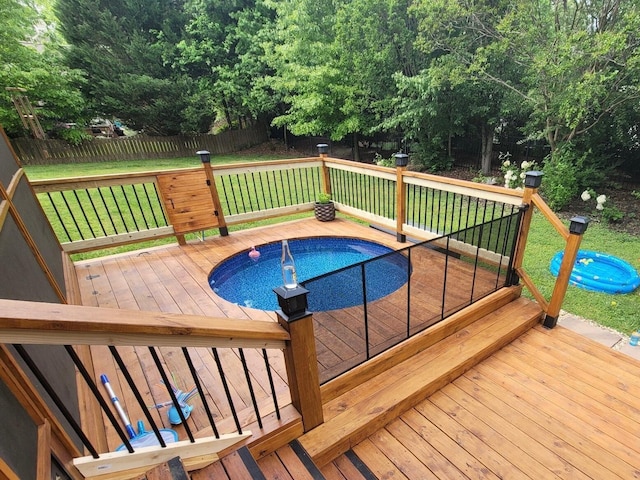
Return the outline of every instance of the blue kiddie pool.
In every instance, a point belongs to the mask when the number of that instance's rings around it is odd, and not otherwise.
[[[586,290],[615,294],[621,294],[631,292],[640,286],[640,277],[635,269],[627,262],[614,256],[593,251],[579,250],[570,278],[569,283]],[[564,252],[559,252],[551,259],[550,270],[554,277],[558,275]]]

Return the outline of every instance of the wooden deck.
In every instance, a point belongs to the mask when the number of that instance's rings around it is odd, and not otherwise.
[[[240,251],[285,238],[336,235],[372,240],[396,249],[406,247],[408,243],[398,243],[392,235],[345,220],[322,222],[310,219],[233,233],[226,237],[214,237],[182,247],[174,245],[76,263],[83,305],[271,321],[276,321],[275,313],[253,309],[231,303],[217,296],[210,288],[207,279],[210,272],[219,262]],[[421,248],[413,251],[411,260],[413,269],[411,286],[412,310],[410,329],[413,333],[439,320],[442,314],[441,301],[445,299],[445,313],[453,312],[470,303],[471,282],[475,281],[474,298],[478,298],[495,289],[498,279],[494,270],[473,269],[474,263],[448,257],[447,290],[443,293],[445,255],[433,249]],[[317,349],[321,381],[326,380],[366,360],[366,345],[362,306],[314,314]],[[370,356],[400,341],[407,333],[406,307],[408,294],[406,285],[384,298],[370,303],[368,310]],[[120,352],[137,385],[150,405],[169,401],[168,394],[155,368],[149,368],[153,359],[147,348],[120,348]],[[202,372],[209,401],[216,405],[215,418],[223,421],[222,432],[233,429],[230,411],[211,350],[193,349],[191,353],[196,369]],[[220,350],[221,361],[232,384],[233,403],[240,414],[241,425],[247,425],[256,420],[238,351]],[[106,347],[92,347],[96,378],[103,373],[108,375],[133,423],[143,415]],[[245,352],[251,370],[262,374],[253,376],[261,415],[274,412],[261,351],[249,350]],[[186,364],[179,349],[162,348],[158,352],[166,369],[174,376],[178,387],[184,390],[192,386]],[[270,361],[274,368],[279,406],[290,403],[282,352],[270,352]],[[195,428],[201,435],[210,434],[204,409],[198,406],[192,415]],[[110,450],[121,443],[111,427],[107,427],[106,438]],[[164,413],[154,411],[157,420],[166,423]],[[182,427],[177,427],[178,434],[183,435]]]
[[[231,303],[217,296],[209,286],[207,278],[214,266],[229,256],[251,247],[287,238],[326,235],[339,235],[370,239],[394,248],[406,246],[395,241],[393,236],[345,220],[323,223],[310,219],[293,223],[233,233],[226,237],[215,237],[185,246],[171,245],[75,263],[83,304],[103,307],[191,314],[269,321],[276,321],[275,313],[248,308]],[[195,366],[204,381],[208,401],[217,408],[213,413],[221,433],[236,431],[211,350],[205,349],[189,349]],[[118,348],[144,398],[149,400],[149,405],[169,400],[168,395],[155,368],[149,350],[142,348]],[[229,381],[234,405],[239,412],[241,425],[247,426],[256,420],[238,350],[220,349],[219,354]],[[106,347],[91,347],[96,381],[102,373],[107,374],[133,424],[144,417],[122,375]],[[261,414],[265,416],[274,412],[261,351],[245,350]],[[161,348],[158,352],[167,371],[173,375],[178,386],[184,390],[192,386],[191,378],[179,349]],[[280,407],[290,403],[286,372],[282,352],[272,351],[268,356],[274,371],[274,380]],[[201,436],[212,434],[202,403],[195,400],[190,425]],[[106,446],[111,450],[122,443],[106,421]],[[170,429],[164,410],[152,410],[157,421]],[[183,426],[175,428],[181,438],[186,438]],[[320,343],[319,351],[330,354],[330,349]],[[97,444],[105,444],[105,439],[96,439]],[[84,406],[87,411],[94,407]],[[325,337],[326,342],[334,341]]]
[[[352,449],[378,478],[411,479],[507,479],[615,479],[640,478],[640,362],[605,347],[561,327],[549,331],[537,326],[357,445]],[[341,457],[322,469],[328,479],[342,480],[340,466],[345,459]]]
[[[640,363],[559,327],[549,331],[537,326],[352,448],[379,478],[419,479],[428,478],[640,478]],[[181,247],[176,245],[76,263],[83,304],[106,307],[189,313],[269,321],[275,321],[275,314],[235,305],[216,297],[207,284],[208,273],[220,261],[239,250],[289,237],[340,235],[370,239],[397,248],[404,247],[390,235],[343,220],[322,224],[310,219],[289,224],[238,232]],[[345,348],[362,332],[327,322],[339,321],[334,311],[317,316],[318,350],[323,371],[330,372],[337,359],[355,359],[362,352]],[[194,348],[191,354],[204,381],[209,402],[218,408],[214,413],[221,432],[235,430],[210,351]],[[150,365],[150,354],[147,348],[119,348],[143,395],[153,403],[167,400],[167,395]],[[237,351],[220,351],[223,364],[228,370],[233,399],[243,426],[255,420]],[[106,372],[134,423],[143,417],[111,356],[101,347],[92,347],[95,377]],[[262,416],[273,412],[260,351],[246,351]],[[427,276],[412,283],[412,294],[423,301],[422,308],[414,309],[415,314],[423,313],[422,322],[427,324],[436,316],[429,298],[442,297]],[[388,320],[401,310],[403,294],[402,290],[373,306],[380,314],[380,330],[396,328]],[[283,360],[280,352],[270,353],[280,407],[290,403]],[[161,359],[181,387],[189,376],[175,349],[161,348]],[[347,479],[350,467],[343,456],[322,467],[327,479]],[[211,434],[201,404],[197,401],[189,423],[201,435]],[[109,426],[102,440],[110,450],[121,443]],[[438,262],[425,249],[423,261],[429,262],[432,275],[439,275]],[[289,405],[280,424],[296,417]],[[168,428],[165,414],[153,409],[155,417]],[[466,299],[453,299],[449,305],[457,305]],[[174,427],[184,439],[183,426]],[[454,280],[464,282],[465,274]],[[496,279],[486,278],[487,286]],[[455,267],[463,270],[463,261]]]

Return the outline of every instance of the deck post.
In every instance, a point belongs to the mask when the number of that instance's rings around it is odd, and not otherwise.
[[[522,265],[529,230],[533,215],[533,210],[532,197],[537,192],[542,180],[543,172],[537,171],[526,172],[524,193],[522,199],[522,215],[516,248],[512,265],[512,275],[516,275],[516,271],[523,266]],[[517,280],[511,284],[517,284]]]
[[[214,207],[214,213],[218,220],[218,228],[221,236],[228,236],[228,230],[221,205],[212,168],[210,162],[210,154],[207,150],[202,150],[197,152],[200,157],[206,176],[207,185],[209,186]]]
[[[397,241],[402,243],[406,242],[406,236],[403,232],[403,227],[406,217],[406,185],[404,184],[403,177],[408,165],[408,155],[404,153],[396,153],[394,155],[396,162],[396,172],[397,176],[396,185],[396,233]]]
[[[584,233],[590,220],[584,217],[573,217],[570,221],[569,234],[558,274],[543,324],[543,326],[550,329],[556,326],[561,306],[563,302],[582,239]]]
[[[331,195],[331,190],[330,173],[325,161],[327,157],[329,147],[328,144],[320,143],[322,144],[317,144],[318,153],[320,158],[322,161],[321,178],[323,194],[324,193]]]
[[[307,310],[307,290],[299,286],[292,289],[281,287],[274,289],[281,309],[276,311],[280,325],[290,334],[290,340],[285,341],[284,356],[290,392],[293,405],[302,416],[303,430],[307,432],[324,422],[319,377],[312,313]]]

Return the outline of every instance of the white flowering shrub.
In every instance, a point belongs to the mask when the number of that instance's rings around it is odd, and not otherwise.
[[[530,161],[522,161],[519,165],[511,160],[511,154],[508,152],[504,153],[500,151],[499,156],[501,163],[500,168],[503,174],[504,184],[505,188],[519,189],[523,188],[526,172],[538,169],[536,162]]]
[[[580,197],[585,203],[594,198],[596,202],[595,208],[600,214],[603,220],[609,223],[613,223],[621,221],[624,217],[624,213],[614,206],[607,203],[607,197],[603,194],[599,195],[592,189],[588,189],[583,191]]]

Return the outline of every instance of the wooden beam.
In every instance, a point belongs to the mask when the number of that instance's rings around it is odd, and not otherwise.
[[[5,342],[50,344],[79,344],[181,346],[212,346],[215,340],[226,346],[244,346],[248,348],[284,348],[284,341],[290,338],[288,333],[275,322],[236,319],[118,309],[0,299],[0,328]]]
[[[51,479],[51,429],[49,421],[45,419],[43,424],[38,426],[37,437],[37,454],[36,477],[39,480],[47,480]]]
[[[411,171],[405,172],[405,182],[408,184],[413,184],[426,187],[470,196],[519,206],[522,202],[522,192],[516,190],[494,185],[483,184],[451,178]]]
[[[61,244],[63,250],[67,253],[77,253],[100,249],[101,248],[107,248],[139,242],[143,240],[148,240],[162,238],[175,235],[173,226],[167,226],[147,230],[95,238],[91,239],[68,242]]]
[[[406,236],[403,231],[403,226],[406,219],[406,185],[404,181],[404,174],[407,169],[406,165],[400,167],[396,167],[396,226],[395,225],[397,239],[402,242],[406,241]]]
[[[556,230],[563,238],[566,241],[570,235],[568,229],[551,209],[542,198],[538,193],[532,194],[531,200],[533,204],[546,218]]]
[[[564,252],[563,257],[550,301],[546,313],[546,317],[544,321],[544,327],[553,328],[556,324],[559,314],[568,286],[570,278],[578,253],[582,238],[582,234],[570,234]]]
[[[280,324],[290,333],[291,340],[286,342],[284,354],[288,380],[292,403],[302,415],[304,430],[306,432],[323,423],[323,415],[319,376],[312,314],[290,321],[281,312],[277,311]]]
[[[93,477],[99,475],[101,480],[121,478],[130,478],[134,474],[142,473],[152,467],[165,462],[177,456],[181,458],[186,469],[201,468],[219,459],[217,453],[244,440],[252,434],[248,431],[241,434],[230,434],[220,435],[220,438],[211,437],[196,439],[194,443],[187,440],[168,444],[165,448],[155,446],[139,448],[133,453],[124,451],[101,454],[98,460],[90,456],[74,459],[74,464],[85,477]],[[127,476],[117,475],[122,472],[126,472]]]

